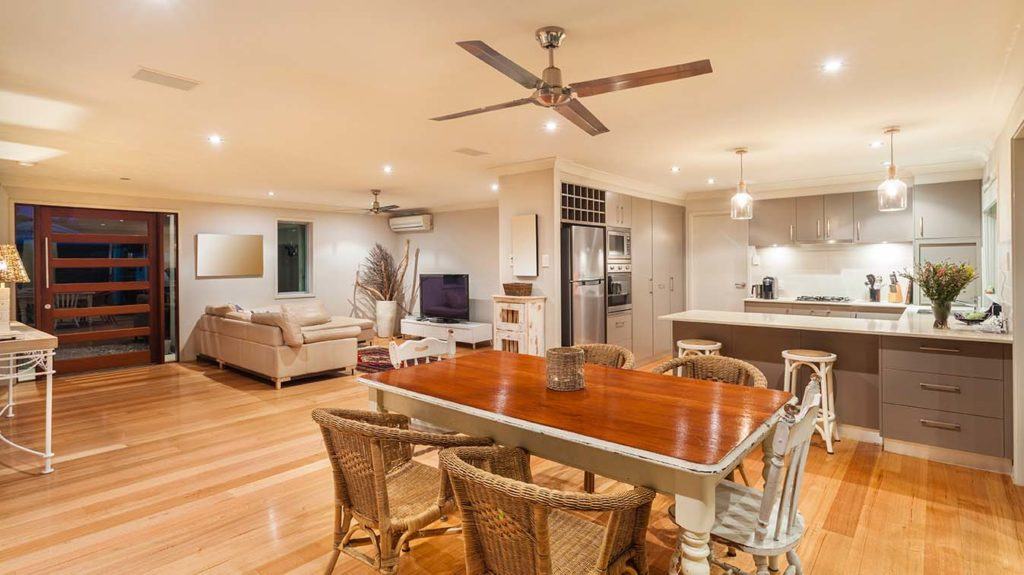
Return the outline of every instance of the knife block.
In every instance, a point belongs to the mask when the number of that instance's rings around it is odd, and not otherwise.
[[[894,284],[888,295],[888,303],[903,303],[903,298],[902,287],[898,284]]]

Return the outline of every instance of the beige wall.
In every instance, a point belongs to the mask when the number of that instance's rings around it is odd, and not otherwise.
[[[466,273],[470,275],[471,321],[492,322],[492,295],[501,293],[498,265],[499,246],[498,237],[498,207],[477,209],[435,213],[434,218],[434,230],[430,232],[407,234],[402,234],[399,240],[410,239],[414,248],[420,248],[419,273]]]
[[[1,237],[12,239],[10,207],[13,203],[36,203],[174,212],[179,213],[179,246],[180,318],[183,361],[195,358],[189,338],[206,304],[230,301],[246,306],[268,305],[276,301],[276,223],[280,219],[312,222],[313,251],[312,274],[312,292],[335,314],[349,314],[356,269],[374,243],[378,242],[390,248],[398,256],[403,238],[408,237],[421,248],[421,270],[428,271],[433,267],[462,271],[482,280],[474,284],[474,294],[489,294],[495,287],[497,272],[493,260],[497,250],[496,235],[487,236],[488,222],[491,230],[496,229],[497,209],[439,213],[435,231],[429,234],[398,235],[390,231],[385,218],[327,212],[180,201],[24,188],[5,187],[1,203],[4,217],[0,224]],[[237,278],[199,279],[195,277],[195,234],[206,232],[260,234],[264,236],[264,276],[259,278]],[[457,255],[446,230],[449,225],[454,234],[466,234],[474,239],[458,245]]]

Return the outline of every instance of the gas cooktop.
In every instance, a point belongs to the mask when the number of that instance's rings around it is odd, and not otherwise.
[[[798,296],[795,301],[822,302],[827,302],[838,303],[849,302],[852,300],[848,297],[840,296]]]

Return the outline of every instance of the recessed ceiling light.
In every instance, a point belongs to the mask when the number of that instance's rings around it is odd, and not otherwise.
[[[17,162],[20,166],[27,167],[32,167],[36,165],[34,162],[22,161]]]
[[[387,174],[391,174],[393,171],[393,167],[389,164],[387,164],[383,166],[383,172]]]
[[[707,180],[707,184],[711,185],[715,184],[716,181],[714,177],[709,177]]]
[[[120,177],[120,180],[125,181],[131,181],[131,178],[129,177]]]
[[[497,183],[492,183],[490,187],[491,191],[495,192],[499,191],[499,184]]]
[[[869,148],[875,149],[880,148],[884,146],[884,142],[882,141],[874,141],[869,144]]]
[[[208,142],[214,145],[219,145],[223,143],[223,137],[218,134],[212,134],[208,136]]]
[[[557,122],[553,121],[554,120],[550,120],[545,123],[544,128],[545,130],[549,132],[553,132],[557,130],[558,126]]]
[[[672,166],[671,168],[671,172],[674,173],[679,173],[680,171],[680,167],[678,166]]]
[[[822,71],[826,73],[837,73],[843,68],[844,64],[841,59],[831,59],[824,62],[821,67]]]
[[[268,191],[267,194],[272,197],[275,196],[275,192],[273,191]]]

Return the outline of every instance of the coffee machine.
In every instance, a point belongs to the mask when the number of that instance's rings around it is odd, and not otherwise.
[[[777,299],[778,295],[777,284],[777,279],[771,276],[767,276],[762,279],[761,286],[761,298],[772,300]]]

